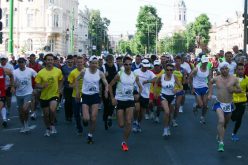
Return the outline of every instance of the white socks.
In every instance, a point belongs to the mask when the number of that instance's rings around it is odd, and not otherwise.
[[[3,107],[1,111],[1,114],[4,121],[7,120],[7,111],[5,107]]]

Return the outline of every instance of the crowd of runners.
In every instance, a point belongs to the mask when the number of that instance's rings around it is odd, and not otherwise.
[[[44,121],[44,136],[48,137],[57,133],[56,127],[56,111],[63,104],[65,115],[65,121],[70,122],[75,121],[78,135],[82,135],[84,130],[87,134],[87,142],[90,144],[94,143],[93,135],[96,130],[97,119],[99,107],[103,109],[103,115],[104,127],[107,131],[112,125],[113,116],[116,115],[119,127],[123,129],[123,139],[121,146],[123,151],[128,151],[128,139],[132,131],[138,133],[142,132],[142,123],[143,119],[150,119],[157,123],[163,122],[163,127],[162,136],[167,137],[172,134],[170,127],[178,127],[177,117],[184,109],[185,95],[193,94],[195,98],[195,103],[192,107],[192,113],[196,114],[200,113],[199,122],[204,125],[207,121],[206,118],[207,112],[211,109],[216,112],[218,120],[217,129],[218,151],[224,152],[224,136],[227,125],[230,119],[236,123],[231,136],[233,141],[239,141],[237,133],[241,125],[243,115],[245,111],[247,99],[248,79],[248,69],[247,58],[234,46],[232,51],[225,52],[221,50],[216,57],[209,57],[206,53],[201,53],[194,58],[189,54],[182,54],[173,56],[169,54],[159,55],[161,56],[152,55],[148,57],[139,55],[133,57],[128,55],[124,56],[118,56],[108,55],[99,57],[95,56],[79,55],[69,55],[64,58],[50,53],[46,54],[40,53],[37,60],[35,54],[30,54],[27,58],[21,57],[16,60],[13,56],[9,59],[5,56],[0,56],[0,108],[2,119],[2,127],[8,127],[8,114],[11,113],[11,97],[15,94],[17,101],[17,106],[22,127],[19,132],[23,133],[31,131],[28,124],[29,118],[35,120],[37,116],[37,109],[41,108]],[[213,93],[214,83],[216,90],[216,100],[213,107],[208,107],[208,101],[213,99]]]

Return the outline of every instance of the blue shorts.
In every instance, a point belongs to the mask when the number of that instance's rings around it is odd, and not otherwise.
[[[199,96],[203,96],[207,94],[208,92],[208,87],[204,87],[202,88],[194,88],[195,92],[196,95]]]
[[[176,96],[181,96],[185,95],[185,91],[183,90],[182,90],[178,92],[177,91]]]
[[[215,110],[220,109],[226,114],[228,114],[232,112],[233,110],[234,112],[234,104],[232,103],[226,103],[226,105],[221,105],[223,104],[225,103],[223,103],[218,102],[214,104],[213,107],[213,111],[217,111]]]
[[[91,106],[95,104],[100,104],[100,98],[99,93],[97,93],[92,95],[82,94],[82,104],[87,104],[85,105]]]

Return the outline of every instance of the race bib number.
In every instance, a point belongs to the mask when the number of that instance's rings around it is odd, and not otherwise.
[[[90,83],[92,84],[88,84],[88,90],[91,92],[96,92],[97,91],[97,87],[96,86],[94,83]]]
[[[122,94],[129,96],[133,95],[133,88],[131,87],[125,87],[127,88],[123,88],[122,92],[124,93]]]
[[[230,103],[220,103],[221,108],[223,111],[224,112],[232,112],[232,107]]]

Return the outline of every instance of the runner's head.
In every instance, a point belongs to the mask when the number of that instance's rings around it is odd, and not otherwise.
[[[125,71],[131,71],[132,61],[133,60],[129,57],[127,56],[123,58],[123,64]]]
[[[94,55],[90,57],[89,62],[89,67],[92,69],[97,69],[98,67],[98,58]]]
[[[54,55],[51,53],[47,53],[49,54],[46,54],[44,58],[46,66],[47,67],[52,67],[54,64]]]
[[[142,64],[142,69],[140,69],[144,72],[148,70],[151,66],[149,60],[146,59],[142,60],[141,66]]]
[[[18,65],[21,70],[23,70],[25,67],[26,63],[26,59],[22,57],[20,57],[17,62],[18,62]]]
[[[209,61],[208,57],[204,56],[202,56],[201,61],[203,67],[206,67]]]
[[[237,76],[242,77],[244,76],[244,64],[242,63],[238,63],[236,68],[236,72]]]
[[[232,52],[229,51],[225,53],[225,60],[230,63],[231,63],[233,57]]]
[[[180,67],[182,63],[182,57],[178,55],[178,56],[175,57],[175,65],[176,67]]]
[[[223,62],[219,64],[219,70],[220,68],[221,75],[226,76],[228,76],[229,72],[229,64],[227,62]]]
[[[173,72],[174,68],[175,67],[171,64],[167,64],[165,69],[166,73],[167,76],[171,76]]]
[[[155,60],[154,63],[154,68],[157,72],[158,71],[161,69],[161,62],[159,60]]]

